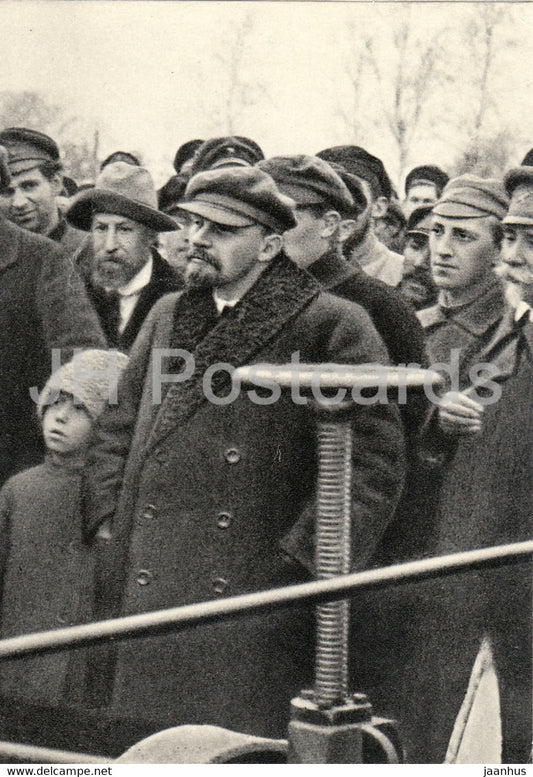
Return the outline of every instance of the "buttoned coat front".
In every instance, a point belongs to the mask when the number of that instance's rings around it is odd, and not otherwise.
[[[214,305],[210,292],[188,292],[163,298],[149,316],[132,351],[119,392],[119,403],[102,417],[98,444],[89,458],[85,499],[91,532],[117,508],[108,549],[102,555],[96,617],[148,611],[309,580],[313,565],[313,492],[316,475],[316,443],[314,419],[308,408],[286,396],[271,404],[253,403],[244,390],[226,404],[207,401],[204,374],[217,361],[223,365],[211,376],[215,394],[225,396],[232,386],[224,364],[285,363],[298,351],[301,362],[381,362],[387,359],[385,350],[366,314],[359,306],[320,292],[312,277],[280,257],[228,315],[209,321],[208,309]],[[286,736],[290,698],[312,683],[313,618],[311,609],[300,607],[200,627],[191,631],[119,646],[112,672],[111,708],[116,716],[147,720],[153,729],[184,723],[209,723],[268,736]],[[403,481],[402,434],[396,409],[387,404],[362,408],[354,424],[352,539],[354,568],[365,566],[392,513]],[[164,384],[161,406],[152,376],[159,349],[171,347],[193,353],[196,371],[188,380]],[[178,380],[185,363],[176,355],[162,364],[167,381]],[[100,655],[96,662],[102,672],[113,663]]]

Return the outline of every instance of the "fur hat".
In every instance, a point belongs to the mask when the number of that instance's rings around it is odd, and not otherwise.
[[[76,401],[84,407],[92,419],[96,420],[108,405],[116,401],[116,392],[119,379],[128,362],[128,356],[116,350],[108,350],[90,349],[76,353],[72,360],[54,372],[49,379],[39,397],[38,406],[38,414],[41,419],[47,407],[55,401],[59,392],[63,392],[74,397]]]

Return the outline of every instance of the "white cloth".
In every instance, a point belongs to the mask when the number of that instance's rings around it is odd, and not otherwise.
[[[222,299],[217,293],[216,288],[213,292],[213,298],[219,315],[223,312],[226,307],[233,308],[239,302],[239,298],[230,300]]]
[[[122,334],[126,327],[133,313],[141,292],[149,283],[151,279],[153,266],[153,260],[151,256],[141,269],[127,284],[117,289],[120,299],[120,318],[119,333]]]

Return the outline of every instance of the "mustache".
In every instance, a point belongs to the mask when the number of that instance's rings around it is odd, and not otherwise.
[[[219,270],[219,265],[209,254],[206,250],[200,247],[198,247],[187,250],[186,257],[187,261],[191,261],[192,259],[197,258],[209,264]]]

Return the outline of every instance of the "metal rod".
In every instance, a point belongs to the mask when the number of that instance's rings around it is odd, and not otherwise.
[[[106,758],[101,756],[54,749],[4,741],[0,741],[0,761],[3,763],[10,763],[12,758],[25,763],[37,763],[108,764],[114,763],[112,759]]]
[[[457,573],[486,566],[497,566],[524,561],[533,554],[533,540],[464,552],[435,558],[420,560],[328,579],[247,594],[220,600],[205,602],[55,630],[36,633],[0,640],[0,659],[58,651],[69,646],[82,646],[102,642],[112,637],[117,640],[134,638],[173,631],[219,620],[224,616],[239,615],[309,602],[325,601],[348,595],[352,592],[408,583]]]

